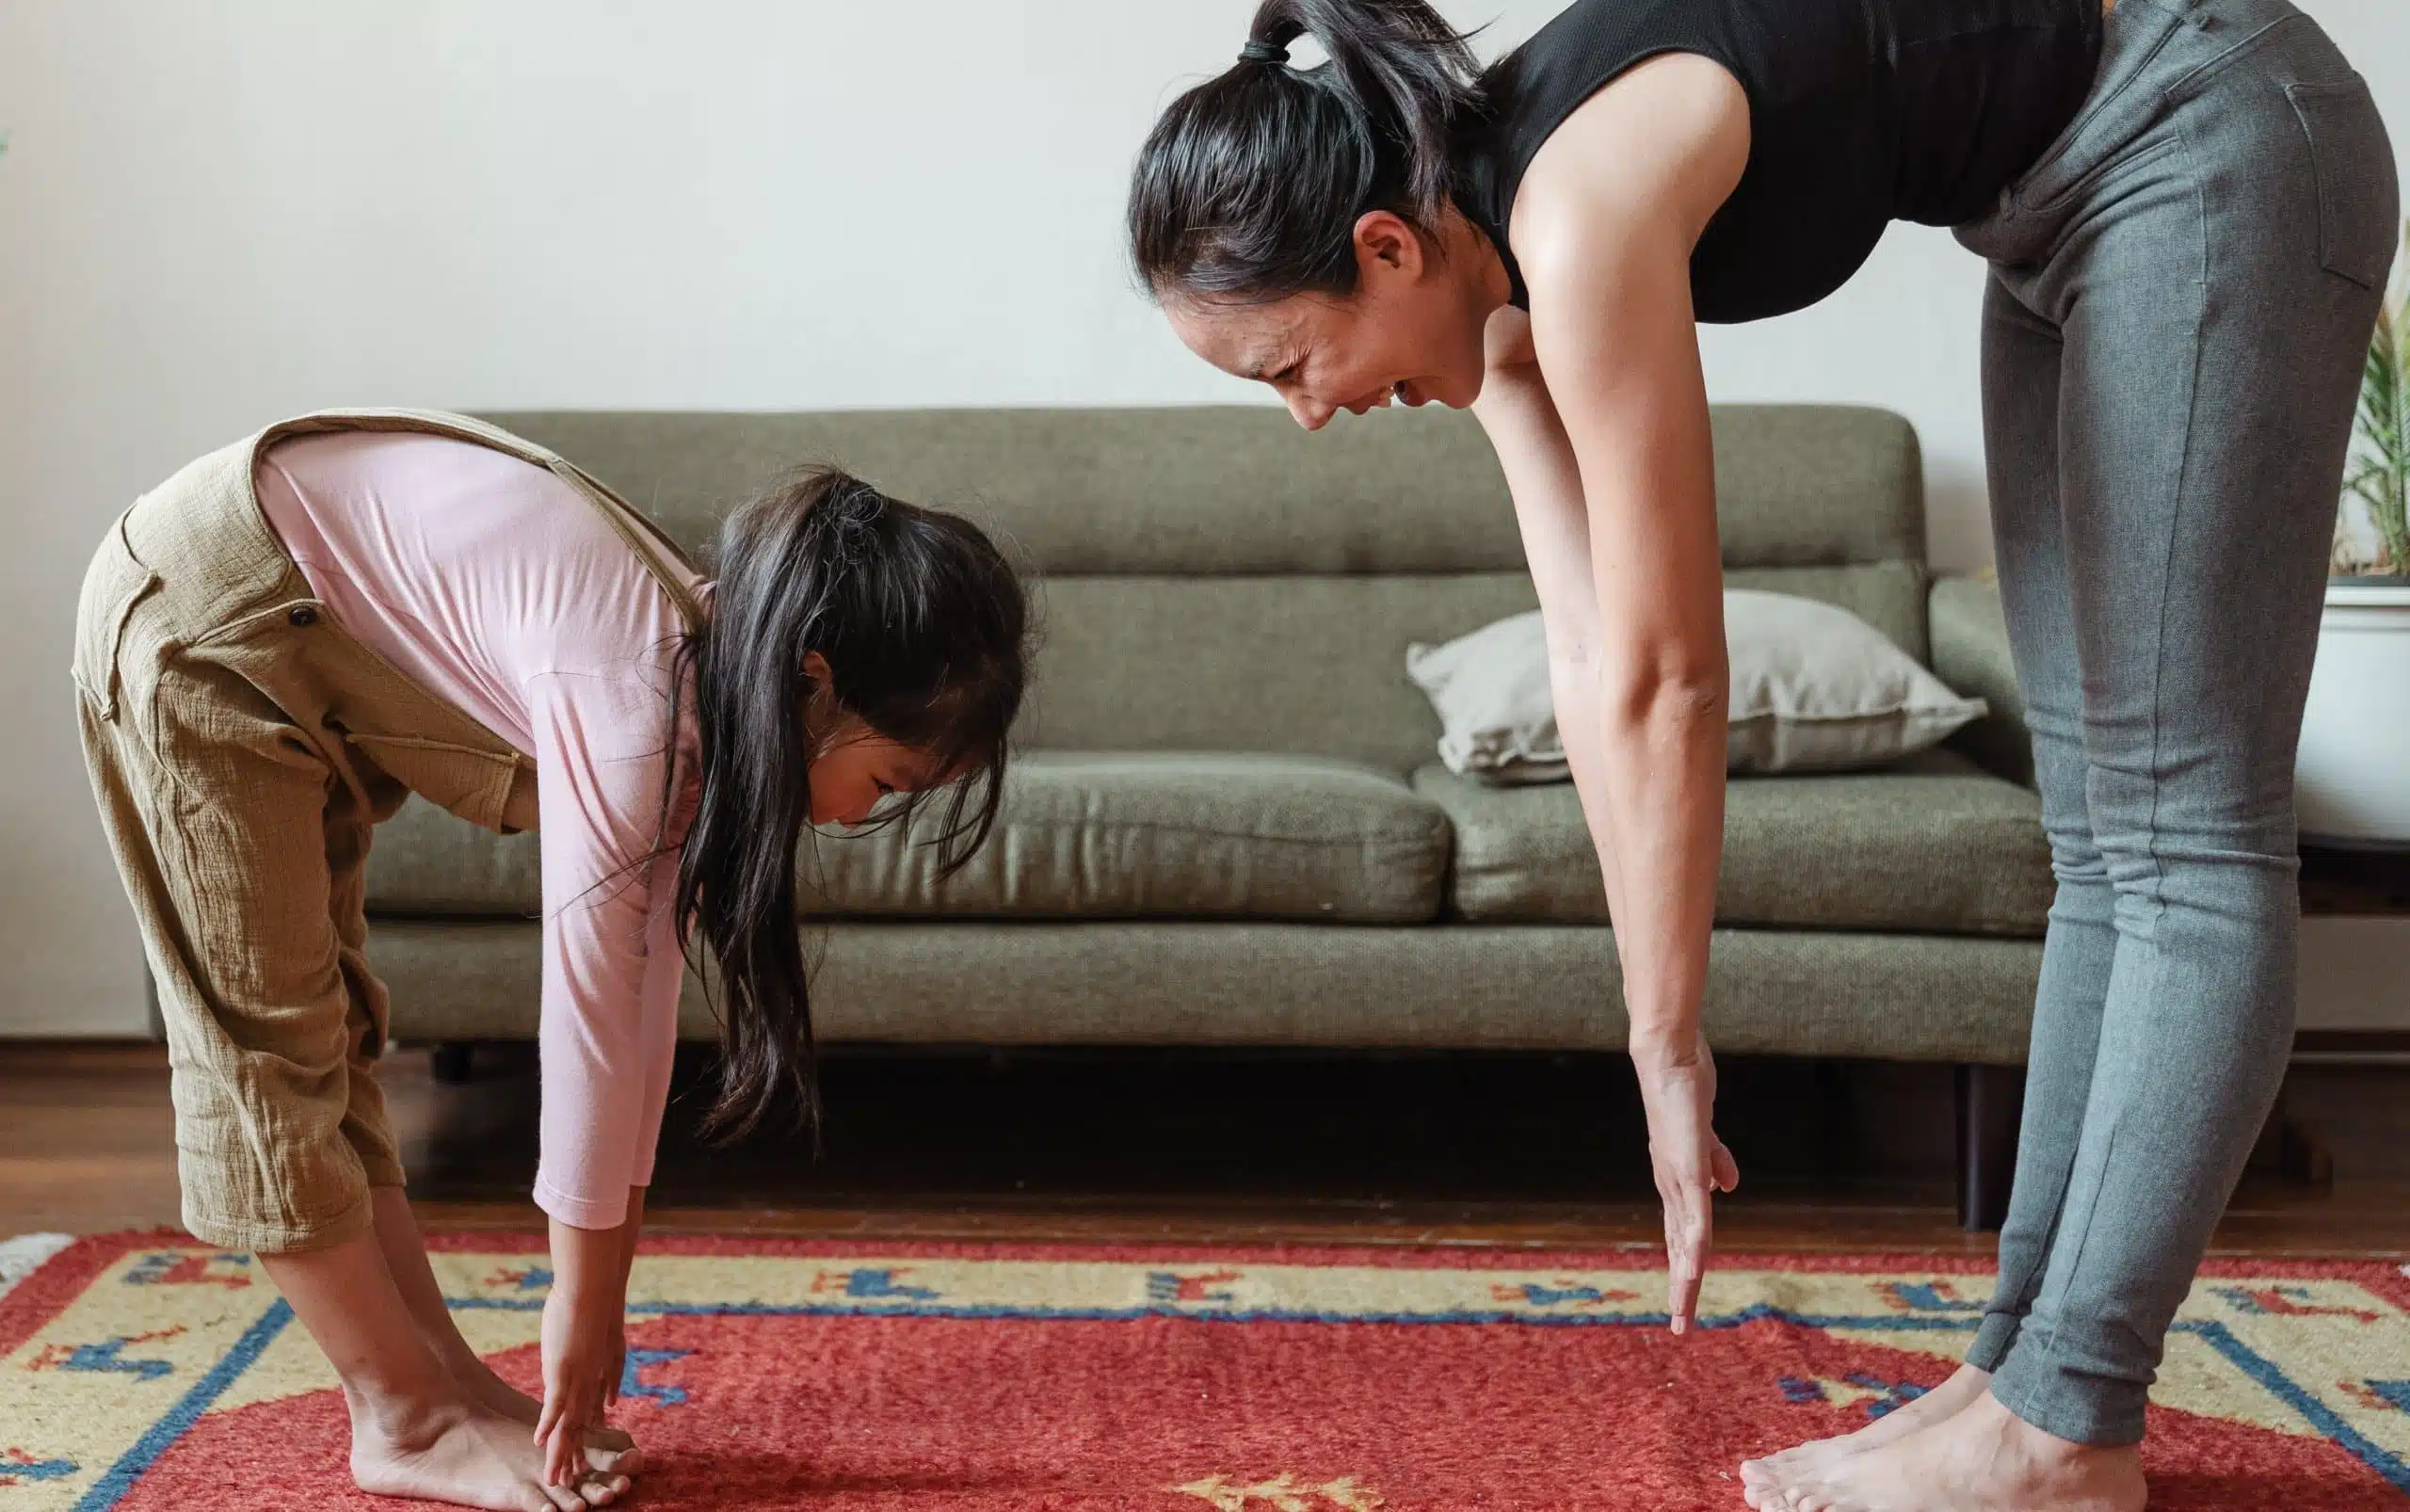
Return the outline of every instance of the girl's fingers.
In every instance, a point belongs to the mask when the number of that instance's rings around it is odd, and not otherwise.
[[[588,1473],[583,1451],[583,1426],[588,1416],[566,1407],[545,1444],[548,1479],[553,1485],[573,1487]]]

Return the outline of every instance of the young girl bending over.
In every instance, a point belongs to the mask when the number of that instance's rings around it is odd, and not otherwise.
[[[84,584],[74,668],[88,770],[156,978],[169,1041],[185,1227],[208,1244],[254,1251],[340,1376],[352,1423],[351,1472],[363,1490],[506,1510],[599,1507],[625,1492],[640,1454],[602,1419],[622,1373],[624,1294],[670,1072],[684,945],[699,938],[716,964],[727,1052],[715,1125],[747,1130],[791,1090],[811,1112],[811,1039],[792,867],[805,822],[854,825],[947,792],[940,840],[958,865],[991,828],[1024,674],[1024,603],[1015,574],[987,538],[964,521],[892,500],[840,472],[812,472],[730,519],[709,583],[644,518],[577,467],[530,442],[458,416],[364,410],[293,420],[193,463],[137,502],[109,531]],[[366,963],[363,866],[372,832],[411,792],[494,830],[541,828],[541,1153],[535,1198],[551,1218],[541,1406],[495,1376],[455,1329],[413,1223],[373,1065],[386,1038],[387,994]]]

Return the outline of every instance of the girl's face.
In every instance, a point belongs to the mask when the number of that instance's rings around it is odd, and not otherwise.
[[[1226,373],[1271,384],[1304,428],[1318,430],[1342,410],[1358,414],[1401,400],[1416,407],[1432,401],[1465,409],[1480,394],[1486,371],[1483,337],[1488,316],[1507,298],[1504,266],[1484,237],[1454,211],[1436,234],[1436,246],[1396,215],[1376,211],[1360,217],[1355,233],[1359,286],[1348,297],[1305,293],[1269,303],[1202,300],[1166,292],[1164,306],[1175,330],[1189,348]]]
[[[826,692],[832,684],[827,662],[814,651],[806,655],[806,670],[820,690],[805,710],[806,735],[811,754],[808,774],[812,825],[857,828],[867,822],[875,809],[893,795],[916,791],[938,782],[927,755],[880,733],[849,710],[843,708]]]
[[[876,808],[894,794],[911,792],[929,785],[926,756],[880,734],[848,713],[842,716],[824,738],[815,732],[814,746],[817,752],[808,770],[812,825],[858,828],[867,822]]]

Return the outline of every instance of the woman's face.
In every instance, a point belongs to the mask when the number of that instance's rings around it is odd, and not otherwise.
[[[1487,243],[1454,213],[1438,235],[1452,255],[1438,257],[1425,238],[1393,213],[1371,212],[1357,224],[1358,289],[1346,297],[1302,293],[1272,303],[1196,300],[1166,291],[1163,303],[1175,330],[1189,348],[1224,372],[1272,385],[1305,429],[1318,430],[1342,410],[1359,414],[1400,399],[1414,407],[1435,401],[1455,408],[1469,407],[1480,394],[1485,374],[1484,332],[1488,315],[1504,298],[1490,287],[1503,279],[1502,265],[1493,279],[1482,262],[1498,263]]]

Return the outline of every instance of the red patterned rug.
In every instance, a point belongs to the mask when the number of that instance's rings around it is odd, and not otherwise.
[[[654,1460],[633,1504],[646,1508],[1152,1509],[1156,1512],[1358,1512],[1368,1508],[1664,1509],[1741,1507],[1737,1459],[1879,1416],[1947,1375],[1973,1326],[1987,1279],[1978,1266],[1918,1257],[1724,1257],[1701,1301],[1707,1327],[1686,1341],[1663,1329],[1663,1279],[1641,1255],[1291,1250],[1251,1252],[900,1246],[669,1238],[649,1242],[631,1288],[628,1369],[619,1416]],[[79,1240],[0,1299],[0,1511],[391,1507],[347,1486],[345,1418],[328,1369],[250,1259],[156,1234]],[[2410,1508],[2410,1277],[2392,1263],[2267,1262],[2215,1263],[2195,1287],[2172,1337],[2145,1449],[2157,1507],[2315,1512]],[[466,1335],[508,1376],[532,1386],[545,1269],[538,1240],[478,1234],[438,1239],[437,1266]]]

